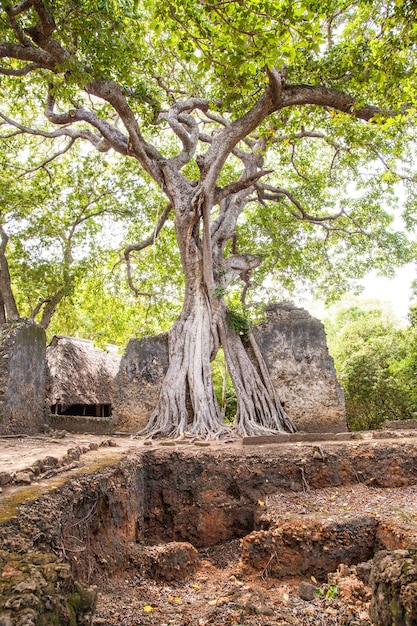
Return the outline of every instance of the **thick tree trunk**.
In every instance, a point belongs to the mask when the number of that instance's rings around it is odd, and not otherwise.
[[[152,436],[181,437],[185,435],[195,435],[207,438],[218,438],[229,430],[223,422],[214,391],[211,368],[212,336],[212,317],[209,303],[202,287],[186,300],[181,315],[169,333],[169,367],[163,382],[159,403],[148,424],[141,434],[148,434]]]
[[[241,338],[228,324],[224,313],[220,322],[220,335],[227,365],[237,397],[238,408],[235,425],[239,435],[244,436],[271,435],[286,432],[295,432],[295,428],[291,420],[284,410],[277,396],[270,380],[267,368],[253,336],[249,336],[253,356],[257,366],[250,359]]]
[[[235,428],[240,436],[268,435],[285,432],[294,432],[295,428],[279,402],[271,383],[263,359],[252,337],[252,349],[258,368],[250,359],[239,335],[228,326],[226,319],[226,307],[222,302],[214,313],[210,302],[201,287],[191,300],[186,300],[181,315],[169,333],[169,367],[164,379],[158,405],[145,429],[139,434],[160,437],[180,437],[192,435],[210,439],[216,439],[231,432],[231,428],[225,425],[215,396],[210,363],[214,355],[213,347],[223,346],[226,361],[237,396],[238,406]]]
[[[214,439],[231,432],[231,428],[225,425],[215,395],[212,376],[211,361],[222,344],[227,364],[237,396],[238,410],[236,425],[237,432],[242,436],[277,433],[295,430],[276,397],[261,355],[254,344],[253,349],[258,368],[251,361],[242,343],[240,336],[229,327],[226,318],[226,306],[222,298],[215,296],[215,287],[223,287],[242,271],[258,264],[252,259],[235,255],[224,260],[222,242],[213,250],[215,239],[206,236],[211,231],[209,222],[203,226],[203,238],[200,233],[201,219],[204,214],[204,206],[191,203],[191,205],[176,207],[176,232],[186,284],[184,305],[180,316],[169,333],[169,367],[163,382],[158,406],[153,413],[147,426],[138,434],[161,437],[182,437],[187,434]],[[216,257],[216,267],[222,269],[216,282],[213,273],[213,256]],[[230,228],[227,223],[225,239],[229,237]],[[218,237],[223,233],[218,227],[216,231]]]

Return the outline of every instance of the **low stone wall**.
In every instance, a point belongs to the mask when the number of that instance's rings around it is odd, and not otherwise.
[[[383,425],[384,430],[417,430],[417,419],[407,419],[405,420],[401,420],[385,421]]]
[[[33,434],[39,432],[44,422],[44,412],[46,377],[45,359],[46,343],[45,330],[33,321],[28,319],[22,319],[14,323],[1,325],[0,333],[0,434]]]
[[[269,370],[274,388],[285,410],[294,422],[298,430],[310,432],[342,432],[347,430],[343,391],[337,380],[333,360],[329,355],[324,327],[320,321],[314,318],[305,310],[284,302],[269,305],[266,310],[266,321],[252,328],[254,335]]]

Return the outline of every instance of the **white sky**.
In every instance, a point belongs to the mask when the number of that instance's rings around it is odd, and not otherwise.
[[[366,299],[377,299],[385,302],[389,302],[394,313],[399,319],[405,320],[407,316],[410,304],[414,300],[411,285],[413,280],[417,279],[417,273],[415,264],[410,264],[396,270],[396,278],[390,279],[379,277],[374,272],[369,274],[367,278],[361,281],[364,286],[364,290],[360,297]]]
[[[410,304],[417,299],[413,294],[411,287],[412,282],[417,279],[417,268],[415,264],[412,263],[402,268],[397,269],[395,278],[390,279],[377,276],[377,272],[372,272],[365,278],[358,282],[363,285],[364,289],[359,296],[359,300],[376,300],[388,304],[397,318],[401,321],[406,322]],[[323,302],[303,300],[298,306],[305,308],[314,316],[320,319],[327,317],[326,309]]]

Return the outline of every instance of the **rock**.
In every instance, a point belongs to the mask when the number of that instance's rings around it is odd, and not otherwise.
[[[31,609],[27,609],[27,610],[22,613],[24,614],[20,614],[19,617],[16,622],[15,621],[16,626],[36,626],[38,622],[37,620],[38,616],[38,615],[35,611]]]
[[[370,608],[370,615],[372,622],[375,626],[385,626],[392,623],[398,626],[411,626],[417,624],[417,550],[395,550],[393,551],[382,551],[377,553],[374,558],[370,578],[370,584],[373,593]]]
[[[337,380],[333,361],[328,352],[324,327],[320,321],[314,318],[305,310],[286,302],[269,304],[266,308],[266,321],[253,327],[253,333],[269,371],[272,383],[284,408],[299,430],[310,432],[343,432],[347,430],[343,392]]]
[[[45,471],[56,467],[60,464],[58,458],[50,456],[47,456],[43,459],[42,464],[42,470]]]
[[[45,421],[44,409],[46,385],[46,339],[45,330],[32,320],[22,318],[17,321],[1,325],[0,332],[0,434],[34,434],[39,432]]]
[[[317,589],[314,585],[310,583],[305,581],[301,581],[299,587],[299,593],[300,597],[304,600],[309,601],[313,600],[316,594]]]
[[[13,626],[13,624],[11,618],[8,614],[1,614],[0,612],[0,626]]]
[[[22,608],[37,606],[40,602],[38,598],[34,594],[30,593],[11,597],[3,604],[5,609],[19,610]]]
[[[114,394],[113,401],[114,411],[118,418],[116,429],[136,432],[146,425],[157,403],[164,376],[168,368],[169,357],[168,350],[168,333],[164,333],[154,336],[144,337],[140,339],[131,339],[128,343],[126,351],[121,360],[120,367],[114,381]]]
[[[359,579],[365,584],[368,585],[372,566],[372,561],[368,561],[356,564],[356,574]]]
[[[137,548],[133,547],[132,560],[142,571],[146,575],[153,579],[161,579],[169,582],[174,581],[183,581],[191,577],[199,567],[199,559],[197,550],[190,544],[186,542],[171,542],[164,544]]]
[[[0,472],[0,486],[4,486],[8,484],[12,483],[13,479],[12,475],[8,472]]]
[[[320,578],[324,577],[330,572],[335,572],[340,563],[353,564],[370,558],[373,552],[377,522],[372,515],[351,514],[340,519],[333,517],[318,518],[313,515],[306,515],[300,518],[289,519],[284,516],[274,516],[268,528],[255,531],[246,536],[242,545],[242,566],[268,572],[271,575],[281,579],[290,576],[301,577],[311,575]]]
[[[18,484],[31,484],[34,476],[32,472],[26,471],[20,471],[22,472],[17,472],[15,475],[15,482]]]
[[[20,583],[14,586],[12,590],[15,593],[21,594],[27,592],[32,593],[36,592],[37,586],[35,581],[33,580],[25,580]]]

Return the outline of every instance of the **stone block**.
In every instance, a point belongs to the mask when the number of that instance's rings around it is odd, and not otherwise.
[[[370,578],[370,585],[372,589],[372,597],[370,607],[370,615],[372,622],[375,626],[386,626],[390,624],[409,626],[417,623],[417,552],[413,550],[396,550],[392,551],[382,551],[377,553],[374,558]]]
[[[324,325],[303,309],[298,308],[289,303],[284,302],[269,305],[266,309],[266,321],[252,328],[254,335],[270,373],[272,382],[278,397],[298,430],[309,432],[342,432],[347,430],[343,390],[337,380],[333,361],[328,352]]]
[[[45,330],[32,320],[22,319],[16,322],[5,324],[0,327],[0,435],[7,434],[34,434],[39,432],[45,421],[44,413],[46,382],[46,343]]]
[[[153,410],[157,404],[163,378],[168,368],[168,333],[163,333],[156,336],[145,337],[141,339],[131,339],[122,358],[119,371],[115,379],[113,401],[114,410],[113,415],[117,421],[114,429],[130,432],[136,432],[146,425]]]

